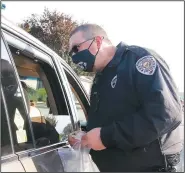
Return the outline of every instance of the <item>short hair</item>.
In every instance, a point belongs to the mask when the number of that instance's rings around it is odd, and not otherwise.
[[[28,88],[27,84],[23,81],[20,81],[22,85],[22,86],[26,91]]]
[[[96,24],[84,24],[82,25],[81,25],[77,27],[73,30],[72,31],[70,34],[70,37],[76,33],[80,31],[81,33],[82,31],[83,36],[85,39],[89,39],[93,38],[97,36],[103,36],[106,41],[107,39],[110,43],[110,39],[109,41],[106,31],[100,26]]]

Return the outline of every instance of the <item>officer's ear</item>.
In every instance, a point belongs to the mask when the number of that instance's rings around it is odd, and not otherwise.
[[[96,36],[95,39],[96,45],[97,43],[97,48],[100,49],[103,39],[103,37],[101,36]]]

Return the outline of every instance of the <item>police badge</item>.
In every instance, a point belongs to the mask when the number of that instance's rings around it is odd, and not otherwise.
[[[150,55],[146,56],[145,56],[140,59],[136,62],[136,67],[139,72],[146,75],[153,75],[155,71],[157,65],[156,61],[154,57]]]

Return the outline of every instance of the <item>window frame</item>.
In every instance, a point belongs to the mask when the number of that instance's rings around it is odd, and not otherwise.
[[[80,99],[80,101],[78,101],[84,105],[80,105],[85,109],[85,111],[83,110],[87,121],[88,119],[88,111],[90,107],[90,100],[86,91],[84,87],[80,81],[79,77],[75,74],[71,72],[69,68],[65,67],[64,66],[64,71],[68,80],[69,84],[71,85],[73,89],[70,88],[72,93],[79,95],[77,97],[75,94],[76,97]],[[73,91],[74,89],[74,93]]]
[[[28,42],[28,40],[24,40],[23,38],[19,38],[15,33],[9,33],[9,32],[2,29],[3,33],[4,32],[11,37],[15,38],[16,39],[10,39],[10,37],[8,41],[8,45],[10,45],[23,51],[29,56],[30,55],[35,56],[30,58],[40,59],[39,60],[43,61],[44,58],[42,57],[41,56],[42,55],[48,56],[51,60],[52,61],[48,61],[47,60],[47,64],[49,62],[50,66],[54,69],[56,76],[59,81],[60,86],[65,98],[65,100],[69,114],[71,120],[71,124],[73,129],[74,130],[76,126],[75,126],[73,122],[74,122],[74,115],[71,110],[73,107],[71,108],[70,99],[69,101],[68,96],[66,93],[70,92],[68,90],[66,91],[65,85],[63,81],[64,77],[65,78],[60,72],[61,68],[59,71],[58,67],[59,68],[56,64],[57,64],[55,60],[55,55],[52,55],[47,52],[41,47],[37,47],[37,45],[33,42]],[[36,49],[40,52],[40,56],[37,57],[37,55],[34,55],[33,52],[29,52],[34,50],[32,49],[27,49],[28,47],[28,45],[33,48]],[[55,147],[59,144],[59,145],[63,145],[65,143],[63,142],[58,142],[60,143],[53,144],[48,145],[43,147],[44,149],[46,148]],[[14,41],[17,39],[25,44],[27,44],[27,47],[26,45],[20,49],[21,48],[17,46],[16,41]],[[42,150],[42,146],[41,148],[36,148],[36,144],[33,149],[35,151]],[[33,129],[34,128],[31,128],[33,136],[34,136]],[[23,93],[22,89],[22,85],[21,88],[21,93]],[[31,124],[31,120],[29,116],[30,122]],[[13,67],[16,68],[16,67],[17,66]],[[12,41],[12,40],[13,40],[13,44]],[[20,79],[19,82],[20,84]],[[35,138],[34,141],[35,143]],[[29,41],[31,41],[30,39]],[[63,66],[62,67],[63,69]],[[17,72],[17,69],[16,70]],[[18,73],[17,74],[18,76]]]
[[[14,144],[11,126],[10,123],[9,115],[7,106],[6,101],[4,94],[3,87],[2,86],[2,82],[1,84],[1,94],[2,100],[1,100],[3,103],[4,108],[6,116],[7,123],[8,133],[9,131],[10,144],[12,153],[10,154],[5,155],[1,156],[2,158],[7,156],[15,154]]]
[[[18,86],[19,89],[20,87],[20,92],[23,100],[22,101],[25,112],[28,120],[29,127],[30,133],[31,131],[31,136],[32,140],[33,148],[37,148],[34,146],[36,146],[34,137],[33,132],[33,130],[30,117],[28,115],[29,113],[28,108],[26,103],[26,99],[23,91],[22,86],[20,82],[16,66],[15,65],[14,58],[13,60],[12,54],[9,48],[9,46],[4,35],[3,29],[2,31],[1,29],[1,34],[2,40],[4,44],[9,57],[10,62],[14,71],[15,76]],[[11,133],[12,135],[12,130],[10,125],[9,127],[11,129]],[[6,103],[5,101],[6,107],[7,110],[7,101]],[[15,147],[14,149],[14,153],[18,153],[15,151]],[[13,140],[12,136],[11,135],[11,140]],[[13,142],[13,146],[14,148],[14,144]],[[29,149],[27,150],[31,150],[33,149]],[[6,101],[6,99],[4,100]],[[11,124],[7,124],[9,125]],[[2,87],[2,84],[1,85]],[[4,94],[4,91],[3,92]],[[9,117],[8,118],[9,120]]]

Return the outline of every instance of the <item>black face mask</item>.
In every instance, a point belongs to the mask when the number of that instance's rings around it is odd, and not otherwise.
[[[94,40],[93,40],[89,47],[88,48],[88,49],[83,50],[79,52],[78,52],[74,55],[72,57],[73,62],[79,66],[82,70],[88,72],[92,72],[93,70],[94,65],[96,57],[97,53],[98,55],[99,49],[98,50],[96,54],[96,55],[91,54],[91,51],[90,53],[89,49],[92,44]]]

